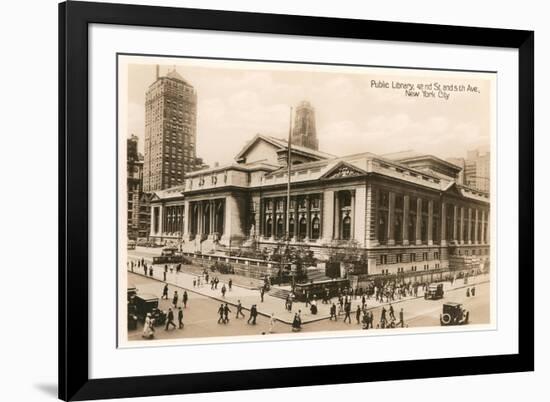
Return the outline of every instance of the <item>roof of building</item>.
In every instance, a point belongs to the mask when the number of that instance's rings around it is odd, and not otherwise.
[[[235,159],[236,161],[240,161],[249,149],[257,142],[262,140],[267,142],[275,146],[281,151],[288,149],[288,144],[287,140],[282,139],[266,135],[261,134],[257,134],[250,140],[246,144],[236,156]],[[291,148],[294,151],[299,153],[304,154],[315,159],[328,159],[336,157],[334,155],[297,145],[292,145]]]
[[[174,69],[173,70],[168,72],[166,75],[167,78],[175,79],[181,81],[185,83],[189,83]]]

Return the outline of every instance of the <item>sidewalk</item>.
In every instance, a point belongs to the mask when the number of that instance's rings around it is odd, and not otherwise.
[[[183,265],[182,272],[178,273],[168,271],[166,275],[166,282],[169,286],[169,298],[173,296],[173,291],[170,287],[175,286],[210,298],[236,307],[240,299],[244,310],[249,311],[252,304],[256,304],[259,314],[269,317],[273,312],[276,319],[287,324],[291,324],[295,313],[301,310],[302,323],[305,324],[330,318],[330,304],[323,304],[317,301],[318,313],[314,315],[310,313],[310,309],[301,302],[294,302],[291,313],[285,309],[285,300],[264,293],[264,302],[261,302],[260,291],[252,287],[239,285],[238,281],[250,279],[232,275],[215,273],[211,274],[220,278],[217,289],[211,289],[211,285],[203,283],[205,278],[201,275],[201,287],[193,286],[193,279],[200,277],[195,272],[200,271],[200,267],[195,266],[191,268],[193,272],[184,272],[191,270],[189,265]],[[469,283],[465,286],[462,279],[456,280],[452,286],[448,281],[444,283],[444,291],[461,288],[488,281],[488,275],[481,275],[476,277],[469,277]],[[153,269],[153,277],[149,277],[159,281],[158,294],[160,299],[164,285],[163,279],[164,265],[155,265]],[[391,303],[385,302],[380,302],[372,298],[366,301],[367,309],[373,309]],[[414,299],[414,296],[396,298],[391,304],[395,305],[401,302]],[[354,315],[357,305],[361,303],[359,295],[355,300],[352,296],[352,315]],[[135,267],[133,273],[144,276],[143,269]],[[227,291],[224,298],[220,290],[225,283]],[[230,278],[234,281],[230,292],[227,283]],[[419,289],[417,298],[425,297],[423,291]],[[183,292],[179,291],[180,299]],[[336,297],[331,300],[336,303]]]
[[[220,281],[217,288],[212,290],[209,284],[204,284],[204,277],[201,276],[201,287],[193,287],[193,279],[197,279],[203,268],[196,265],[182,265],[182,271],[178,274],[174,269],[172,273],[168,270],[165,283],[184,289],[236,307],[240,299],[244,310],[249,311],[252,304],[256,304],[259,314],[270,317],[273,312],[276,319],[287,324],[291,324],[295,313],[301,310],[302,324],[305,324],[330,318],[330,304],[323,304],[317,300],[318,314],[312,315],[308,306],[301,302],[293,302],[291,313],[285,309],[285,300],[270,295],[266,292],[264,296],[264,302],[261,302],[260,292],[257,288],[259,280],[236,275],[214,273],[210,275],[217,276]],[[160,255],[161,249],[139,247],[135,250],[129,251],[128,261],[136,261],[143,257],[148,264],[152,264],[152,257]],[[464,279],[457,279],[451,287],[450,282],[444,282],[444,290],[457,289],[488,281],[490,275],[486,274],[468,278],[468,284],[464,285]],[[153,266],[153,277],[147,276],[160,282],[158,293],[160,299],[164,285],[163,278],[164,264]],[[372,298],[366,300],[367,310],[391,304],[387,302],[380,302]],[[419,288],[417,297],[411,296],[396,299],[390,303],[395,305],[401,302],[424,297],[424,292]],[[362,299],[358,296],[355,300],[352,296],[352,317],[355,313],[355,309]],[[133,273],[144,276],[143,268],[135,266]],[[227,289],[226,296],[222,298],[221,289],[224,283]],[[232,289],[230,292],[227,284],[230,278],[233,282]],[[169,298],[173,296],[173,289],[169,289]],[[336,302],[338,298],[332,298],[332,302]],[[178,292],[181,300],[182,292]]]

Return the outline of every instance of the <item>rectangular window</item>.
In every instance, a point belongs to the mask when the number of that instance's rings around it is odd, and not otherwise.
[[[416,260],[416,255],[415,253],[411,253],[410,256],[410,260],[411,262],[415,262]]]
[[[387,264],[387,255],[381,255],[380,257],[381,265]]]

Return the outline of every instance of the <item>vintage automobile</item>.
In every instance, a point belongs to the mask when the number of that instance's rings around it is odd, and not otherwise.
[[[138,294],[134,297],[134,301],[133,305],[135,306],[134,314],[138,317],[139,320],[144,321],[147,313],[151,313],[152,318],[155,326],[159,326],[164,324],[166,320],[166,314],[158,308],[159,304],[159,298],[153,295],[149,294]]]
[[[443,312],[440,316],[440,323],[442,326],[457,325],[464,325],[468,323],[469,319],[469,312],[463,307],[461,303],[449,302],[444,304],[443,305]]]
[[[424,293],[424,297],[427,301],[429,299],[434,300],[438,299],[443,298],[444,294],[443,283],[438,283],[440,284],[430,284],[427,291]]]
[[[127,301],[133,303],[133,299],[134,299],[137,293],[137,288],[133,285],[129,284],[127,290]]]

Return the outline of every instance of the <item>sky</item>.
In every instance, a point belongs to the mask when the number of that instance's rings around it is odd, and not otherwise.
[[[442,158],[465,157],[468,150],[477,149],[483,152],[490,150],[491,108],[490,78],[488,74],[460,73],[360,67],[320,66],[299,64],[217,60],[185,59],[160,59],[160,76],[175,68],[197,91],[197,154],[209,165],[230,163],[242,147],[257,133],[286,138],[288,134],[290,108],[303,100],[309,101],[315,109],[317,132],[320,150],[339,156],[362,152],[380,154],[411,150],[432,154]],[[127,135],[134,134],[139,137],[139,148],[143,153],[145,98],[146,89],[155,79],[155,67],[159,60],[132,62],[131,57],[128,62]],[[426,84],[435,82],[444,85],[469,85],[478,89],[460,92],[446,91],[448,99],[438,97],[439,93],[435,90],[435,97],[406,97],[404,88],[392,89],[397,83]],[[383,80],[391,87],[387,88],[374,86]]]

